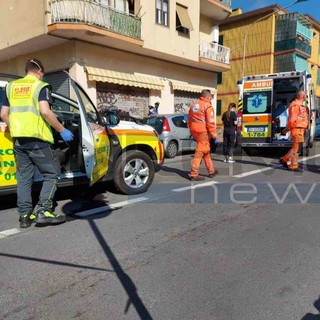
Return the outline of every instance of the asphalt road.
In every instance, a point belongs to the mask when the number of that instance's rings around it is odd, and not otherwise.
[[[237,155],[235,165],[223,163],[221,153],[211,155],[220,173],[217,177],[194,184],[186,179],[193,154],[186,154],[166,161],[162,171],[158,173],[150,190],[142,195],[128,197],[108,192],[90,200],[83,199],[71,200],[70,195],[74,190],[63,190],[59,195],[57,209],[68,214],[68,222],[62,225],[38,228],[19,229],[14,199],[9,197],[1,198],[0,247],[0,319],[208,319],[212,320],[287,319],[300,319],[307,320],[320,319],[319,281],[320,277],[320,259],[319,178],[320,146],[318,141],[309,158],[302,159],[303,173],[292,173],[281,168],[277,163],[280,154],[243,156]]]

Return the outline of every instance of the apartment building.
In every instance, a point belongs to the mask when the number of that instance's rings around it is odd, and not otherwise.
[[[289,13],[277,5],[273,5],[267,7],[252,11],[243,14],[241,9],[234,10],[231,16],[220,23],[220,43],[230,48],[230,70],[218,76],[218,101],[217,99],[218,110],[224,112],[230,102],[237,102],[238,96],[237,81],[246,75],[265,74],[288,71],[307,71],[312,74],[315,84],[318,84],[316,91],[319,106],[319,77],[318,73],[319,67],[319,22],[309,16],[305,16],[299,13]]]
[[[25,60],[35,57],[42,61],[46,69],[45,80],[51,84],[55,90],[69,96],[69,87],[65,70],[83,86],[100,109],[115,107],[133,116],[142,117],[147,115],[148,106],[160,102],[159,113],[167,113],[182,112],[187,110],[191,102],[198,98],[202,88],[210,88],[214,96],[214,105],[217,99],[217,74],[230,70],[230,48],[218,44],[219,34],[219,23],[231,14],[231,0],[75,0],[30,0],[26,1],[12,0],[2,0],[0,15],[0,27],[2,34],[0,38],[0,72],[23,75]]]
[[[311,24],[312,35],[311,46],[311,56],[308,61],[308,68],[314,80],[316,88],[315,92],[316,100],[316,104],[320,110],[320,22],[315,19],[311,16],[310,15],[306,15],[306,16],[309,20]]]

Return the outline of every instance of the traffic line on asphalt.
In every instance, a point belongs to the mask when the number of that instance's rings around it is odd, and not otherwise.
[[[21,232],[21,230],[17,228],[12,228],[14,229],[10,229],[3,231],[0,232],[0,239],[8,237]]]
[[[220,183],[221,182],[215,181],[212,181],[208,182],[202,183],[191,185],[192,186],[183,187],[175,189],[172,189],[172,191],[177,192],[181,192],[194,189],[204,187],[209,186]]]
[[[238,175],[234,175],[233,177],[238,178],[246,177],[252,175],[264,172],[275,168],[276,167],[278,167],[278,165],[274,166],[273,164],[271,167],[267,167],[262,169],[259,169],[243,173]]]
[[[98,214],[99,213],[107,212],[133,204],[145,201],[150,199],[146,197],[140,197],[138,198],[124,201],[120,202],[110,205],[102,207],[92,209],[73,214],[72,216],[76,217],[83,218]],[[12,228],[14,229],[3,230],[5,231],[0,231],[0,239],[6,238],[22,232],[22,230],[17,228]]]
[[[99,213],[108,212],[122,207],[136,203],[145,201],[149,199],[149,198],[144,197],[140,197],[138,198],[124,201],[113,204],[106,206],[101,207],[87,210],[86,211],[82,211],[78,213],[75,213],[71,216],[83,218],[98,214]]]
[[[191,185],[192,186],[183,187],[175,189],[172,189],[173,192],[181,192],[198,188],[209,186],[216,184],[226,183],[225,182],[211,181],[209,182],[202,183]],[[233,178],[241,178],[271,170],[275,168],[282,167],[282,165],[278,164],[274,165],[271,165],[268,167],[247,172],[238,175],[234,175]],[[320,157],[320,153],[316,155],[307,157],[304,157],[298,160],[298,162],[303,162],[307,160],[309,160]]]

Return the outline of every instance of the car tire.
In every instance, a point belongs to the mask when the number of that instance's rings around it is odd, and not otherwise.
[[[115,169],[113,182],[117,190],[124,194],[128,195],[139,194],[147,191],[152,182],[154,178],[155,173],[155,169],[152,161],[150,157],[145,153],[141,151],[135,150],[130,150],[120,155],[115,164]]]
[[[165,156],[168,158],[173,158],[177,155],[178,151],[178,144],[174,141],[170,141],[167,146],[166,150],[165,151]]]

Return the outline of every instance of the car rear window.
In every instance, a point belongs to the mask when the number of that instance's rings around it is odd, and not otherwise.
[[[183,128],[188,128],[187,120],[187,116],[182,115],[180,116],[174,117],[173,116],[172,121],[176,127]]]
[[[158,134],[161,134],[162,132],[164,118],[162,117],[150,117],[152,118],[147,118],[146,123],[151,126],[156,130]]]

